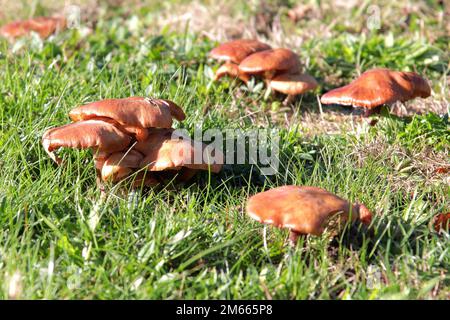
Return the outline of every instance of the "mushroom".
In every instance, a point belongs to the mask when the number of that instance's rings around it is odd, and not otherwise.
[[[446,213],[443,213],[438,215],[434,217],[433,222],[434,228],[436,232],[440,232],[442,230],[450,230],[450,212]]]
[[[298,56],[291,50],[283,48],[276,49],[272,49],[258,52],[249,56],[239,63],[239,72],[254,75],[262,75],[264,79],[268,80],[273,78],[275,75],[283,73],[297,74],[301,72],[301,65]]]
[[[228,61],[223,64],[223,65],[219,67],[215,74],[215,79],[216,81],[225,76],[229,76],[233,78],[238,78],[244,82],[246,83],[250,80],[250,76],[248,74],[240,72],[237,64]]]
[[[78,148],[78,149],[91,148],[100,152],[111,153],[123,150],[127,148],[131,141],[131,137],[120,130],[112,124],[98,120],[86,120],[50,129],[45,132],[42,139],[42,143],[46,152],[57,164],[61,164],[61,159],[56,156],[53,151],[61,147]]]
[[[382,105],[387,104],[391,104],[397,101],[404,102],[419,97],[425,98],[431,95],[431,88],[426,80],[416,73],[395,71],[383,68],[377,68],[365,72],[358,78],[347,85],[330,91],[325,94],[321,97],[321,103],[326,104],[333,104],[348,105],[366,108],[366,116],[375,113],[379,113]]]
[[[97,149],[97,151],[94,155],[93,160],[94,158],[94,165],[96,169],[97,170],[101,171],[104,164],[107,159],[111,154],[111,153],[103,151],[98,151]]]
[[[154,129],[149,132],[148,140],[137,143],[134,148],[146,156],[141,162],[141,167],[153,172],[154,171],[176,170],[177,171],[181,170],[183,167],[196,170],[210,170],[215,173],[221,171],[223,160],[223,155],[217,150],[215,150],[215,161],[206,160],[201,157],[201,163],[195,163],[195,154],[202,156],[206,146],[203,143],[194,141],[188,138],[175,134],[173,129]],[[196,173],[192,171],[185,173],[188,177],[192,176]]]
[[[243,39],[231,41],[222,44],[210,51],[210,57],[225,62],[216,72],[215,81],[226,75],[236,78],[238,78],[247,83],[249,76],[244,73],[239,72],[238,64],[246,57],[256,52],[270,49],[270,46],[257,40]]]
[[[257,40],[247,39],[239,39],[224,43],[215,48],[210,52],[210,56],[215,59],[223,61],[229,61],[238,64],[244,59],[248,56],[256,52],[267,50],[272,48],[270,46]]]
[[[118,123],[124,131],[135,136],[138,141],[144,141],[147,137],[147,128],[171,128],[172,124],[172,117],[180,121],[185,120],[185,115],[182,109],[178,105],[171,101],[162,99],[156,99],[140,97],[130,97],[132,98],[114,99],[106,99],[75,108],[69,112],[69,117],[74,121],[79,121],[91,119],[99,119],[113,123]]]
[[[136,187],[143,186],[155,186],[173,178],[177,182],[186,182],[200,170],[220,171],[223,163],[223,154],[218,151],[214,154],[209,153],[214,160],[201,161],[197,163],[193,161],[195,153],[200,155],[202,160],[207,146],[176,134],[175,130],[171,128],[173,117],[181,122],[185,117],[183,110],[176,104],[168,100],[136,97],[121,99],[108,99],[75,108],[70,113],[70,118],[76,122],[63,126],[47,130],[43,135],[42,142],[45,150],[54,161],[60,164],[62,160],[56,156],[53,151],[60,147],[83,148],[91,148],[94,152],[94,161],[97,177],[97,183],[101,191],[105,192],[102,181],[118,182],[136,172],[132,185]]]
[[[135,150],[130,150],[126,152],[116,152],[110,155],[105,161],[102,167],[101,172],[101,176],[103,181],[117,182],[124,179],[134,171],[132,170],[140,167],[140,163],[143,158],[142,154]]]
[[[321,188],[306,186],[295,186],[290,185],[276,188],[256,194],[249,199],[247,203],[247,214],[252,218],[264,224],[270,224],[280,228],[286,228],[290,230],[290,238],[291,244],[296,244],[297,240],[300,235],[305,235],[309,234],[318,236],[322,234],[325,228],[332,220],[336,218],[340,221],[345,221],[350,217],[352,221],[359,220],[367,225],[371,223],[372,215],[366,206],[357,203],[352,205],[347,201]]]
[[[287,95],[287,96],[283,103],[284,105],[288,105],[293,99],[296,95],[302,94],[308,91],[312,90],[316,88],[318,84],[316,80],[311,76],[307,74],[280,74],[269,80],[269,87],[273,90]]]
[[[24,36],[32,32],[36,32],[43,39],[47,38],[51,35],[58,31],[63,29],[66,25],[66,21],[64,17],[39,17],[23,21],[16,21],[8,24],[0,28],[0,35],[9,39],[13,39]]]

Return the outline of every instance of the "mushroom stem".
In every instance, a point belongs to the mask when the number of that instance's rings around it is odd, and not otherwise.
[[[290,104],[294,101],[295,95],[290,95],[290,94],[284,99],[283,104],[284,106],[288,106]]]
[[[289,239],[289,244],[293,247],[295,247],[298,241],[299,237],[305,237],[305,235],[301,233],[295,232],[297,231],[290,230]]]
[[[268,226],[264,225],[263,232],[263,244],[266,251],[267,252],[269,252],[267,244],[267,227]]]
[[[243,81],[243,82],[247,84],[250,80],[250,76],[248,74],[240,72],[238,78]]]
[[[96,172],[96,184],[100,191],[101,195],[104,195],[105,193],[105,187],[101,177],[101,171],[97,169]]]
[[[269,71],[267,71],[263,72],[263,78],[267,80],[269,80],[273,78],[275,76],[276,72],[277,71],[271,70]]]

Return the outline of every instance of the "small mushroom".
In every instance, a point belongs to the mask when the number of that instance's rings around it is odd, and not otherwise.
[[[348,105],[366,108],[366,114],[367,116],[373,113],[380,112],[380,106],[387,104],[391,104],[397,101],[404,102],[419,97],[425,98],[431,95],[431,89],[427,81],[416,73],[412,72],[403,72],[380,68],[376,68],[365,72],[358,78],[347,85],[330,91],[325,94],[321,97],[321,103],[326,104],[333,104]]]
[[[130,150],[126,152],[116,152],[110,155],[105,161],[102,167],[101,172],[101,176],[103,181],[117,182],[124,179],[134,171],[132,170],[140,167],[140,164],[143,158],[142,154],[135,150]]]
[[[264,224],[270,224],[280,228],[286,228],[290,230],[290,240],[292,244],[296,244],[297,240],[300,235],[307,235],[309,234],[318,236],[322,234],[325,228],[332,220],[336,218],[340,221],[346,221],[350,216],[351,220],[359,220],[365,224],[370,224],[372,217],[371,213],[363,204],[351,204],[347,201],[321,188],[305,186],[283,186],[256,194],[249,199],[247,205],[247,214],[252,218]]]
[[[146,128],[170,128],[172,125],[172,117],[180,121],[185,120],[185,115],[182,109],[176,104],[168,100],[139,97],[130,97],[132,98],[114,99],[107,99],[81,106],[70,111],[69,116],[73,121],[79,121],[91,119],[99,119],[110,122],[114,121],[120,124],[121,128],[127,132],[134,135],[138,141],[144,141],[147,137],[147,132]]]
[[[210,57],[218,60],[225,61],[229,61],[238,64],[244,59],[250,55],[256,52],[267,50],[272,48],[270,46],[257,40],[245,39],[238,39],[240,40],[235,40],[224,43],[213,49],[210,53]]]
[[[219,67],[215,74],[215,80],[219,80],[221,78],[225,76],[228,76],[234,78],[238,78],[244,82],[246,83],[250,80],[250,76],[248,74],[240,72],[237,64],[228,61],[223,64],[223,65]]]
[[[434,228],[436,232],[440,232],[442,230],[450,230],[450,212],[446,213],[443,213],[436,216],[435,217],[433,220],[433,222]]]
[[[283,103],[284,105],[288,105],[293,99],[296,95],[302,94],[308,91],[313,90],[317,87],[318,83],[313,77],[307,74],[281,74],[276,76],[269,81],[269,87],[273,90],[287,95],[287,96]]]
[[[241,81],[248,82],[249,76],[239,71],[238,64],[246,57],[256,52],[270,49],[270,46],[257,40],[241,39],[224,43],[210,51],[210,58],[226,62],[216,71],[215,81],[226,75],[243,80]]]
[[[8,24],[0,28],[0,35],[7,38],[11,39],[15,39],[26,35],[32,32],[36,32],[40,37],[44,39],[57,32],[63,29],[66,25],[66,21],[64,17],[38,17],[32,19],[21,21],[16,21]]]
[[[221,151],[216,150],[215,158],[216,162],[203,159],[203,156],[200,163],[195,163],[195,155],[202,156],[206,146],[203,143],[194,141],[188,138],[179,136],[174,133],[173,129],[154,129],[150,131],[148,140],[137,143],[134,148],[140,152],[145,156],[141,163],[141,167],[151,171],[180,170],[184,167],[196,170],[210,170],[215,173],[221,171],[223,160],[223,154],[217,154]]]
[[[61,147],[77,148],[78,149],[91,148],[100,152],[110,153],[125,150],[131,141],[131,137],[124,133],[112,124],[98,120],[87,120],[66,125],[50,129],[45,132],[42,139],[42,143],[46,152],[57,164],[61,164],[61,159],[56,156],[53,151]]]
[[[272,49],[258,52],[251,55],[244,59],[239,65],[239,70],[240,72],[252,75],[262,75],[264,79],[272,79],[276,74],[286,73],[297,74],[301,72],[301,65],[298,57],[291,49],[279,48],[277,49]]]

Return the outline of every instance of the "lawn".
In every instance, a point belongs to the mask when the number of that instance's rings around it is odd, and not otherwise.
[[[449,79],[450,7],[439,1],[376,1],[359,4],[343,1],[308,1],[299,6],[292,0],[244,1],[130,1],[77,1],[81,9],[81,25],[43,41],[36,36],[13,43],[0,39],[0,298],[55,299],[450,299],[450,233],[436,233],[430,224],[436,214],[450,212],[450,169]],[[192,133],[196,129],[277,129],[280,135],[280,167],[276,175],[264,176],[257,164],[226,164],[220,174],[201,173],[188,185],[170,185],[162,189],[131,191],[121,184],[109,187],[103,197],[96,186],[94,166],[90,151],[61,150],[65,165],[57,167],[45,153],[40,142],[45,129],[69,123],[68,112],[74,107],[100,99],[126,97],[136,95],[170,99],[182,106],[188,119],[175,125]],[[322,237],[310,237],[292,249],[287,245],[288,231],[268,227],[266,247],[263,240],[264,227],[245,215],[246,199],[257,192],[286,184],[319,186],[350,200],[364,203],[376,214],[370,227],[351,224],[335,237],[327,231]],[[223,40],[253,36],[274,46],[285,46],[297,52],[309,73],[319,81],[319,87],[285,108],[279,96],[265,96],[265,89],[255,84],[247,86],[228,80],[213,82],[212,75],[219,65],[208,58],[208,52]],[[392,106],[392,115],[374,116],[380,120],[373,126],[355,110],[347,107],[318,105],[318,97],[328,90],[346,84],[362,72],[375,66],[417,72],[431,81],[432,96]],[[59,1],[1,1],[0,21],[52,14],[63,10]],[[380,28],[369,29],[366,21],[379,8]]]

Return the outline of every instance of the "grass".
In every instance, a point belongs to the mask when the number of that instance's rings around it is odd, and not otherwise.
[[[264,89],[249,89],[227,81],[213,83],[210,76],[218,65],[207,59],[207,53],[217,42],[200,31],[212,21],[204,20],[202,25],[163,26],[165,16],[186,4],[185,0],[179,6],[148,3],[131,12],[128,8],[111,6],[107,11],[99,9],[94,18],[84,18],[84,23],[93,28],[90,34],[69,30],[45,42],[32,38],[13,45],[1,40],[0,45],[0,72],[2,79],[0,90],[0,298],[94,299],[317,299],[448,299],[450,295],[450,258],[448,233],[435,234],[429,223],[436,214],[449,211],[450,177],[436,169],[449,166],[450,143],[448,109],[449,46],[439,14],[443,9],[438,2],[425,1],[410,10],[409,24],[394,22],[406,5],[386,4],[383,8],[383,29],[373,33],[364,30],[364,10],[336,8],[338,14],[331,12],[328,3],[320,5],[311,0],[311,15],[295,24],[285,15],[294,5],[289,1],[266,1],[265,17],[274,23],[271,8],[282,8],[275,12],[285,33],[253,31],[271,43],[286,42],[303,57],[310,73],[322,84],[315,93],[306,95],[289,108],[282,108],[276,98],[264,99]],[[280,129],[281,170],[275,176],[263,177],[257,165],[227,165],[219,175],[200,174],[190,185],[156,191],[127,193],[122,186],[111,187],[103,199],[95,185],[94,167],[88,151],[63,150],[66,166],[56,167],[41,148],[40,139],[46,128],[67,123],[69,109],[86,102],[112,97],[126,97],[132,95],[145,95],[171,99],[183,106],[188,118],[178,125],[192,132],[194,128]],[[313,185],[325,188],[353,201],[362,201],[377,214],[370,228],[351,224],[335,239],[330,234],[308,239],[304,249],[300,243],[294,250],[285,246],[287,231],[268,229],[268,250],[263,247],[262,226],[245,216],[245,200],[257,191],[284,184]],[[373,65],[421,72],[432,82],[433,95],[425,100],[417,99],[407,104],[408,110],[419,110],[423,115],[382,117],[376,126],[372,127],[344,107],[324,107],[321,113],[315,96],[346,82]],[[240,11],[245,23],[261,14],[257,6],[234,2],[222,8],[223,13]],[[212,12],[218,12],[216,3],[194,2],[192,8],[210,7]],[[52,7],[36,1],[35,11],[46,15]],[[310,35],[327,25],[325,21],[333,22],[323,37]],[[128,31],[135,15],[138,19],[139,29]],[[347,14],[354,18],[354,26],[345,25]],[[19,6],[16,11],[23,16],[32,14]],[[158,12],[161,20],[151,20]]]

